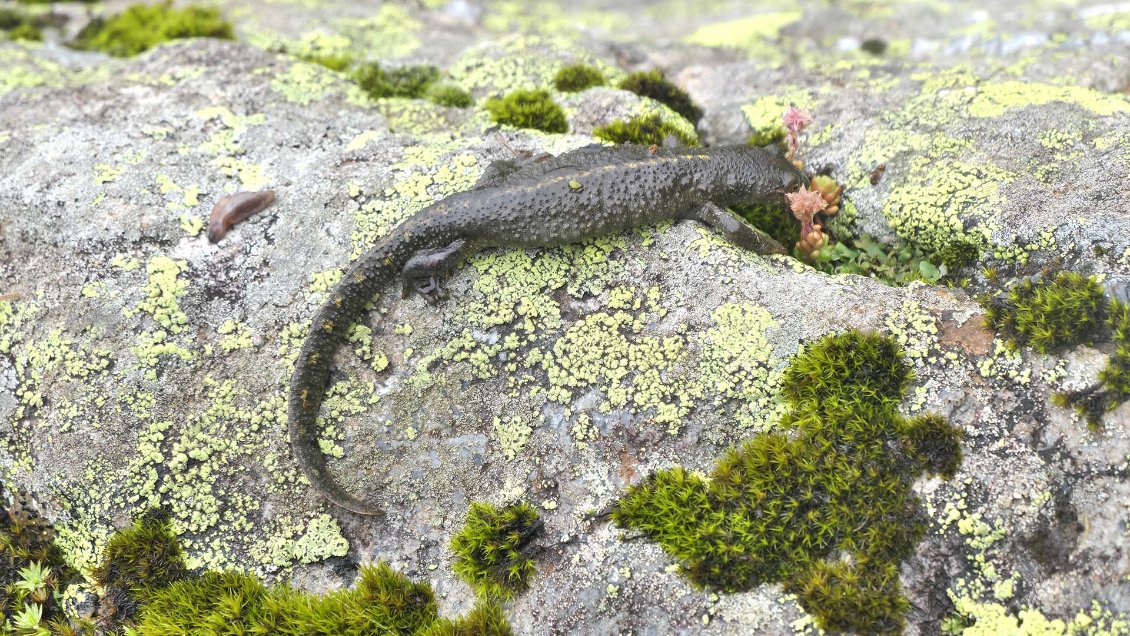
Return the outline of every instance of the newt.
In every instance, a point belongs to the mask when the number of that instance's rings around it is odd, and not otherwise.
[[[364,307],[386,284],[400,278],[404,299],[416,291],[428,297],[437,293],[436,279],[450,272],[465,257],[484,248],[553,247],[663,221],[696,220],[713,228],[735,245],[761,253],[786,253],[782,246],[726,208],[739,203],[783,203],[785,194],[808,182],[806,175],[785,159],[762,148],[742,145],[706,148],[591,145],[553,157],[545,155],[521,165],[514,160],[493,161],[473,187],[428,206],[390,231],[351,265],[314,317],[290,382],[288,410],[290,446],[295,459],[315,489],[336,505],[367,516],[385,514],[379,506],[355,497],[330,477],[318,440],[317,417],[324,395],[333,356]]]

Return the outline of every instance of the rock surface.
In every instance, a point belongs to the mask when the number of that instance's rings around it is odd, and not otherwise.
[[[1130,227],[1125,214],[1130,155],[1130,101],[1126,94],[1130,9],[1109,3],[1008,3],[782,3],[775,10],[732,3],[537,3],[419,3],[250,2],[228,10],[240,41],[185,40],[121,61],[47,45],[0,42],[0,291],[24,295],[0,306],[0,469],[6,481],[32,491],[56,524],[70,563],[88,570],[110,533],[150,504],[169,505],[194,567],[240,567],[316,590],[350,584],[355,563],[380,559],[433,584],[448,612],[469,609],[474,594],[451,573],[448,543],[472,501],[529,501],[542,509],[546,532],[533,587],[506,607],[519,633],[789,633],[814,629],[799,605],[774,585],[725,596],[692,588],[661,549],[591,517],[651,471],[676,465],[707,472],[726,448],[770,427],[783,406],[776,392],[783,368],[806,342],[850,327],[894,334],[917,369],[907,413],[938,412],[963,429],[965,460],[956,478],[917,484],[931,520],[930,531],[902,572],[912,633],[935,634],[956,624],[983,633],[1128,630],[1130,406],[1105,415],[1102,433],[1048,401],[1053,392],[1092,385],[1110,350],[1079,347],[1059,356],[1009,352],[985,327],[973,294],[991,287],[979,266],[969,267],[969,288],[915,285],[898,289],[864,277],[829,277],[787,258],[743,254],[693,222],[636,231],[555,250],[491,251],[475,256],[446,283],[448,298],[434,306],[385,293],[357,330],[325,406],[325,447],[338,478],[391,511],[387,519],[365,519],[326,506],[298,474],[286,440],[285,389],[309,318],[348,262],[396,224],[431,202],[472,185],[486,165],[516,149],[557,153],[591,143],[592,128],[663,106],[612,88],[556,96],[569,115],[571,134],[555,135],[495,126],[481,107],[484,99],[521,86],[546,86],[562,64],[588,60],[615,74],[660,66],[706,110],[698,133],[710,143],[738,142],[772,125],[791,101],[817,113],[801,151],[809,167],[836,177],[857,212],[839,228],[939,248],[958,240],[981,247],[983,262],[1016,279],[1050,264],[1102,275],[1109,294],[1124,297],[1130,281]],[[470,109],[443,108],[420,100],[370,100],[343,75],[271,50],[322,46],[384,61],[438,63],[478,100]],[[214,202],[227,192],[276,189],[277,203],[212,246],[200,231]],[[882,42],[881,55],[860,50],[868,39]]]

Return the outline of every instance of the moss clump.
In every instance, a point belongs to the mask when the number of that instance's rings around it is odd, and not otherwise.
[[[485,107],[494,122],[522,128],[530,128],[552,133],[567,133],[568,127],[563,109],[553,101],[548,91],[542,90],[516,90],[500,98],[492,98],[486,102]]]
[[[458,86],[448,83],[436,83],[428,87],[424,94],[425,98],[434,103],[442,106],[464,108],[471,106],[473,102],[472,97],[470,93]]]
[[[317,596],[299,591],[284,584],[267,587],[254,575],[233,571],[212,571],[199,576],[187,570],[181,549],[164,514],[155,511],[144,514],[130,529],[114,534],[107,546],[102,564],[93,572],[97,581],[106,591],[98,606],[105,630],[127,628],[127,633],[145,636],[256,634],[302,635],[313,634],[353,634],[358,636],[396,634],[495,634],[502,636],[512,633],[500,607],[486,602],[456,621],[441,620],[431,587],[425,583],[416,583],[383,563],[362,567],[355,588]]]
[[[0,8],[0,31],[6,31],[5,38],[12,40],[43,41],[42,27],[49,25],[45,18],[36,18],[16,9]]]
[[[537,569],[528,554],[532,541],[543,528],[538,512],[527,504],[516,504],[500,509],[487,503],[476,502],[471,505],[464,528],[452,538],[451,548],[455,556],[454,572],[471,585],[482,597],[508,599],[527,588],[529,580]]]
[[[0,30],[9,31],[27,23],[29,19],[22,12],[6,8],[0,8]]]
[[[351,66],[353,62],[352,56],[345,54],[329,54],[310,53],[298,56],[302,60],[322,66],[338,72],[343,72]]]
[[[43,41],[43,31],[38,27],[31,24],[23,24],[8,32],[7,37],[12,40],[39,41]]]
[[[430,65],[418,65],[387,69],[376,63],[368,63],[355,69],[352,76],[359,86],[374,99],[398,97],[403,98],[418,98],[423,96],[428,87],[439,79],[440,73],[437,67]]]
[[[696,585],[728,592],[744,591],[766,582],[782,581],[824,629],[884,634],[901,630],[909,604],[900,589],[897,564],[911,554],[924,529],[912,483],[924,470],[952,476],[960,460],[959,431],[934,415],[907,421],[896,411],[912,379],[912,370],[891,338],[851,331],[821,339],[796,358],[786,372],[782,389],[790,409],[780,422],[786,432],[761,434],[727,453],[706,480],[680,467],[657,472],[629,490],[617,503],[611,516],[619,526],[640,531],[665,547]]]
[[[181,9],[173,8],[170,2],[151,5],[137,4],[108,19],[96,18],[80,31],[71,45],[82,50],[96,50],[120,57],[128,57],[145,51],[161,43],[176,39],[203,37],[234,39],[232,25],[221,17],[219,11],[213,8],[190,6]]]
[[[424,631],[419,636],[511,636],[513,632],[500,606],[495,603],[488,602],[476,606],[471,612],[455,621],[443,617]]]
[[[952,272],[976,262],[980,259],[981,249],[977,244],[962,240],[954,240],[941,249],[934,252],[931,256],[932,262],[943,264]]]
[[[685,133],[669,123],[662,120],[658,114],[641,115],[626,121],[616,121],[593,130],[593,135],[603,140],[615,143],[631,143],[644,145],[663,144],[669,135],[674,135],[683,145],[698,146],[698,140],[688,137]]]
[[[731,208],[756,227],[766,232],[782,245],[795,245],[800,238],[801,225],[794,215],[781,206],[763,205],[741,205]]]
[[[181,547],[172,529],[167,513],[159,510],[151,510],[138,519],[131,528],[114,533],[103,552],[102,562],[93,572],[94,579],[104,591],[99,601],[99,612],[103,619],[113,624],[131,620],[136,616],[138,608],[154,590],[161,589],[190,576]]]
[[[574,64],[560,69],[555,76],[553,82],[557,90],[564,92],[578,92],[594,86],[602,86],[606,84],[606,79],[600,69],[584,64]]]
[[[1114,399],[1111,407],[1116,406],[1130,397],[1130,305],[1113,299],[1108,308],[1107,324],[1112,331],[1112,339],[1115,345],[1115,351],[1108,362],[1107,367],[1100,373],[1100,378],[1103,383],[1112,394]]]
[[[695,104],[687,92],[670,82],[660,70],[632,73],[621,80],[618,87],[636,94],[653,99],[666,105],[692,123],[696,125],[703,115],[702,109]]]
[[[1073,407],[1080,416],[1085,417],[1090,427],[1095,430],[1101,429],[1101,419],[1104,414],[1130,399],[1130,305],[1113,299],[1106,308],[1106,325],[1111,331],[1111,338],[1115,348],[1106,365],[1099,375],[1100,385],[1077,391],[1057,394],[1052,397],[1053,404],[1063,407]]]
[[[382,563],[375,566],[362,566],[356,588],[319,596],[311,595],[283,585],[267,588],[254,576],[238,572],[208,572],[195,579],[178,582],[152,594],[148,603],[142,607],[136,632],[144,636],[171,636],[189,633],[201,636],[244,633],[293,635],[312,634],[414,634],[430,626],[438,619],[436,603],[430,585],[414,582]]]
[[[1076,272],[1061,272],[1049,281],[1024,281],[1013,286],[1005,296],[1000,296],[983,301],[987,323],[1010,338],[1011,343],[1025,342],[1041,353],[1048,353],[1063,347],[1092,342],[1104,320],[1105,304],[1102,285],[1093,278]]]

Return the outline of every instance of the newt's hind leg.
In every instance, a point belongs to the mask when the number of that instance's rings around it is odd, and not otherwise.
[[[763,231],[753,226],[730,210],[721,207],[708,201],[700,207],[683,214],[682,218],[697,220],[711,227],[722,235],[733,244],[760,254],[787,254],[788,252],[780,243]]]
[[[413,293],[420,293],[429,303],[433,303],[441,297],[442,291],[436,279],[448,274],[461,259],[473,250],[471,243],[463,237],[442,248],[420,250],[408,260],[401,272],[402,284],[402,297],[407,298]]]

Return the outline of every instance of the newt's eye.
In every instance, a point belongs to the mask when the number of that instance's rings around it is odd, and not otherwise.
[[[790,192],[799,189],[801,185],[806,185],[808,181],[807,177],[802,173],[798,171],[788,171],[782,175],[781,184],[783,191]]]

